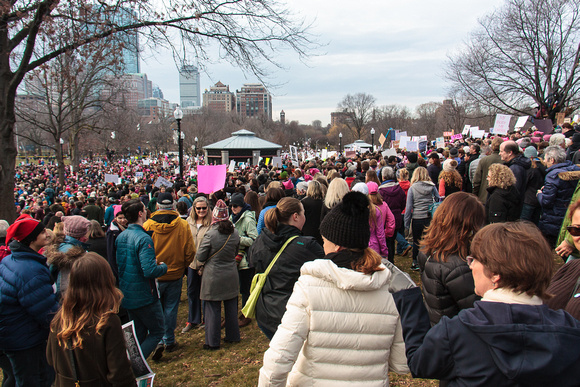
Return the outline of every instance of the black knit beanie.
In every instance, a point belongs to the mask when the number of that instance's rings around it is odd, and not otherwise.
[[[344,196],[342,201],[333,208],[324,218],[320,226],[320,232],[325,238],[339,246],[354,249],[364,249],[368,247],[370,236],[369,213],[368,207],[369,201],[365,194],[357,192],[349,192]]]

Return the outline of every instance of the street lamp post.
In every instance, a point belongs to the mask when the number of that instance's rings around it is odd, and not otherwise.
[[[198,137],[196,136],[194,140],[195,142],[195,154],[197,158],[198,155]]]
[[[61,156],[61,157],[64,163],[64,158],[63,147],[64,141],[61,137],[59,141],[60,142]]]
[[[179,158],[179,178],[182,179],[183,177],[183,143],[181,133],[181,121],[183,117],[183,111],[179,108],[181,107],[177,106],[174,112],[174,118],[176,119],[177,123],[178,136]]]
[[[375,129],[373,128],[372,127],[370,132],[371,134],[371,138],[372,140],[371,141],[372,149],[373,153],[375,149],[374,146],[374,141]]]
[[[341,155],[342,153],[342,136],[343,136],[341,132],[339,134],[339,151]]]

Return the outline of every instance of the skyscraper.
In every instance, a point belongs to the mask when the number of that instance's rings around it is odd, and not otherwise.
[[[182,108],[193,106],[197,107],[201,106],[200,77],[200,73],[197,67],[190,65],[186,65],[181,68],[179,77],[180,87],[180,99]]]
[[[256,117],[262,115],[264,115],[270,119],[272,119],[272,97],[265,87],[265,86],[259,83],[249,83],[243,85],[240,91],[236,91],[236,105],[238,114],[247,117]]]

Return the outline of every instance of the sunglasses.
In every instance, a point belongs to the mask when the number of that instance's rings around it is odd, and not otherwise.
[[[195,207],[195,209],[201,211],[203,210],[207,210],[207,207]]]
[[[232,204],[231,207],[234,208],[241,207],[237,205],[235,205],[237,204]]]
[[[468,265],[470,268],[474,260],[476,260],[476,258],[471,256],[467,256],[466,259]]]
[[[569,226],[568,225],[567,230],[570,234],[571,235],[576,237],[580,236],[580,226]]]

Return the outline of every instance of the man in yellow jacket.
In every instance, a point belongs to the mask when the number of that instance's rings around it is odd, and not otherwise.
[[[157,201],[157,209],[143,226],[146,231],[153,232],[152,236],[157,262],[165,262],[168,267],[167,274],[158,278],[158,290],[163,309],[165,322],[165,333],[162,340],[157,346],[151,359],[159,360],[162,356],[164,350],[171,352],[175,350],[177,346],[174,332],[176,327],[178,307],[181,295],[182,279],[195,255],[196,251],[192,235],[189,226],[185,220],[180,217],[178,212],[174,210],[174,200],[172,194],[168,192],[159,193]]]

